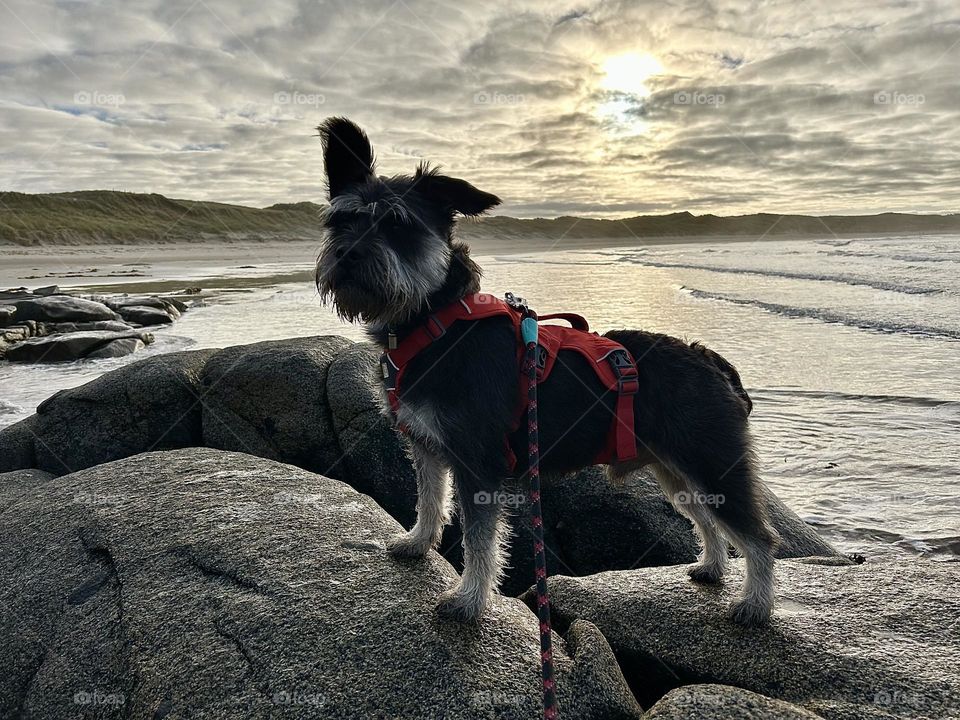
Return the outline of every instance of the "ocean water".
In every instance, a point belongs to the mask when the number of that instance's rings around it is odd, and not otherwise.
[[[765,481],[804,518],[845,551],[874,555],[911,553],[955,560],[960,550],[960,237],[859,239],[664,245],[480,257],[485,273],[484,291],[500,294],[509,290],[525,297],[540,312],[571,310],[587,316],[594,329],[637,327],[703,341],[736,365],[755,404],[751,420]],[[359,328],[343,324],[322,304],[305,274],[307,267],[265,263],[253,269],[219,271],[226,277],[270,275],[269,285],[208,288],[212,296],[171,327],[156,331],[157,343],[131,358],[32,367],[0,364],[0,427],[26,416],[51,392],[83,383],[104,372],[147,355],[189,348],[216,347],[285,337],[334,333],[360,338]]]

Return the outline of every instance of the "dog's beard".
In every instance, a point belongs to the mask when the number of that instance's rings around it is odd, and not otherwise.
[[[332,304],[339,317],[349,321],[376,322],[391,324],[405,321],[427,308],[429,296],[443,284],[449,268],[451,247],[438,236],[431,235],[420,239],[423,245],[416,254],[406,259],[384,243],[379,243],[367,249],[363,259],[348,270],[341,268],[333,244],[327,244],[321,253],[317,266],[317,286],[323,301]]]

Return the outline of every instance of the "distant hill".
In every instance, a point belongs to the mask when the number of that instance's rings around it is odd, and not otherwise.
[[[859,216],[827,216],[783,215],[762,213],[738,216],[694,215],[687,211],[665,215],[639,216],[617,220],[564,217],[552,219],[520,219],[498,216],[486,218],[481,225],[482,231],[467,224],[463,226],[465,236],[475,232],[522,236],[539,235],[549,239],[578,240],[588,238],[628,239],[633,238],[762,237],[819,236],[846,236],[866,234],[921,234],[960,233],[960,214],[940,215],[920,215],[893,213]]]
[[[158,194],[142,194],[111,191],[82,191],[48,194],[0,193],[0,244],[37,245],[131,244],[215,240],[319,240],[321,235],[317,216],[323,206],[308,202],[277,204],[263,209],[222,203],[171,199]],[[520,219],[503,216],[486,217],[482,222],[464,222],[460,231],[466,240],[482,241],[485,236],[531,238],[555,241],[572,241],[584,239],[678,238],[823,236],[827,235],[960,233],[960,215],[918,215],[891,213],[863,216],[822,216],[759,214],[726,217],[682,212],[655,216],[638,216],[620,220],[562,217],[551,219]]]
[[[80,191],[50,194],[0,193],[0,243],[23,245],[131,244],[226,239],[262,240],[279,239],[316,239],[320,237],[318,216],[321,206],[310,203],[279,204],[263,209],[221,203],[171,199],[158,194],[143,194],[109,191]]]

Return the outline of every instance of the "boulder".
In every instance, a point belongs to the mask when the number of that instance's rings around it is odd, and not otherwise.
[[[106,346],[119,340],[134,339],[140,342],[113,347],[124,347],[131,352],[153,342],[153,335],[137,330],[118,332],[95,330],[58,334],[32,338],[6,349],[5,357],[12,362],[59,362],[76,360],[91,356],[98,357],[95,353]],[[118,355],[106,355],[113,358]]]
[[[123,308],[134,306],[150,307],[156,309],[162,310],[178,319],[181,313],[186,311],[187,307],[184,303],[175,298],[166,296],[136,295],[121,295],[117,296],[99,297],[93,299],[106,303],[112,309],[122,314]]]
[[[17,301],[32,297],[32,293],[25,287],[21,287],[19,288],[12,288],[4,290],[0,290],[0,303],[7,304],[13,304]]]
[[[330,365],[338,353],[351,345],[351,341],[336,335],[263,342],[227,348],[218,352],[206,365],[201,376],[203,388],[203,444],[215,448],[240,451],[289,463],[333,477],[341,477],[343,452],[337,440],[327,399],[327,378]]]
[[[34,415],[0,430],[0,472],[5,472],[36,467],[35,441],[37,416]]]
[[[24,494],[32,492],[41,484],[55,478],[52,474],[36,469],[25,469],[0,473],[0,512],[21,498]]]
[[[97,331],[126,332],[134,328],[121,320],[107,320],[105,321],[75,322],[51,323],[43,323],[45,330],[45,334],[65,333],[96,330]]]
[[[716,683],[735,686],[802,706],[828,720],[860,720],[864,718],[960,718],[960,601],[958,564],[908,558],[850,565],[830,559],[780,560],[775,567],[778,585],[777,608],[769,626],[748,630],[734,625],[723,616],[742,580],[742,561],[734,562],[734,572],[722,587],[702,587],[691,582],[681,566],[603,573],[584,578],[553,577],[550,585],[554,615],[559,629],[579,618],[595,623],[611,644],[638,699],[648,705],[671,688],[690,683]]]
[[[370,499],[343,484],[296,468],[247,455],[196,448],[144,454],[93,468],[29,489],[5,512],[0,535],[0,717],[63,718],[88,713],[101,717],[386,718],[528,718],[540,715],[539,634],[536,617],[516,600],[499,597],[477,627],[442,622],[432,610],[439,593],[457,579],[453,569],[435,553],[414,563],[391,559],[382,543],[400,527]],[[567,642],[558,637],[555,653],[559,699],[564,718],[638,718],[640,713],[601,634],[586,622],[571,624]]]
[[[774,699],[732,686],[711,684],[685,685],[670,691],[644,716],[645,720],[689,720],[695,718],[699,720],[821,720],[819,716],[795,705]]]
[[[202,444],[200,370],[216,350],[199,350],[166,354],[144,359],[108,373],[82,386],[60,391],[43,402],[35,415],[24,422],[38,439],[35,443],[35,460],[26,464],[60,475],[149,450],[178,448]],[[0,432],[0,446],[5,443],[9,428]]]
[[[697,557],[697,545],[689,522],[674,510],[653,478],[646,474],[637,474],[618,484],[610,483],[601,467],[592,467],[571,476],[546,480],[543,491],[544,521],[551,531],[552,547],[578,575],[594,573],[610,569],[627,569],[643,566],[689,563]]]
[[[416,478],[402,440],[383,411],[382,391],[377,387],[380,352],[373,343],[358,343],[339,352],[330,365],[327,380],[327,397],[334,429],[343,454],[345,475],[352,487],[370,496],[405,527],[411,527],[416,517]]]
[[[119,307],[118,311],[124,321],[142,326],[147,326],[167,324],[173,323],[176,318],[170,313],[163,309],[145,306],[146,305],[132,305]],[[176,317],[180,317],[178,312]]]
[[[103,303],[66,295],[54,295],[46,297],[29,296],[25,299],[16,301],[17,317],[21,320],[34,320],[46,322],[61,322],[74,321],[78,322],[119,319],[118,315]]]
[[[138,350],[153,341],[151,334],[133,333],[132,324],[139,327],[170,324],[180,317],[183,304],[179,300],[149,296],[122,296],[114,299],[98,296],[84,298],[60,294],[59,286],[47,286],[31,293],[25,290],[13,290],[0,293],[6,305],[0,305],[0,353],[12,361],[27,362],[74,360],[86,357],[118,357]],[[28,339],[52,335],[57,337],[26,343]],[[95,333],[127,333],[109,338]],[[121,321],[121,316],[130,323]]]

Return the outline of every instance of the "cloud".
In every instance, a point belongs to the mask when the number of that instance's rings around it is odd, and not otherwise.
[[[110,188],[261,205],[323,198],[322,165],[313,128],[328,114],[345,114],[365,126],[377,148],[382,173],[408,172],[424,157],[504,198],[501,212],[524,215],[584,214],[601,217],[691,209],[722,214],[761,211],[804,212],[957,211],[960,189],[954,181],[960,164],[960,21],[949,1],[928,2],[815,0],[774,5],[696,0],[673,3],[634,0],[465,4],[451,0],[332,0],[322,3],[161,0],[42,3],[10,0],[0,7],[0,188],[32,192]],[[604,88],[604,62],[626,52],[654,56],[664,73],[645,80],[645,97]]]

